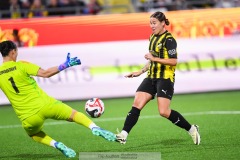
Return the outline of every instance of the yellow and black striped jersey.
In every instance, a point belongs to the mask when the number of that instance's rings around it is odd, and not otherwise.
[[[177,45],[176,41],[172,35],[167,31],[160,35],[155,35],[153,33],[150,37],[149,41],[149,52],[155,57],[157,57],[163,59],[177,58]],[[147,76],[149,78],[161,78],[166,79],[170,78],[170,79],[173,83],[175,80],[175,70],[176,66],[164,65],[157,62],[152,62],[151,60]]]

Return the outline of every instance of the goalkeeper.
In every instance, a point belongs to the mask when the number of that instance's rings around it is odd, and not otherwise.
[[[29,136],[34,140],[43,144],[54,147],[63,153],[68,158],[77,156],[74,150],[66,146],[61,142],[55,140],[49,136],[42,130],[45,119],[50,119],[72,121],[91,129],[91,130],[94,135],[101,136],[107,140],[111,141],[115,141],[116,137],[113,133],[103,129],[99,127],[86,116],[82,113],[75,110],[60,101],[59,101],[48,95],[38,86],[36,82],[31,76],[36,76],[41,77],[48,78],[70,67],[81,64],[81,60],[77,57],[71,58],[69,53],[68,53],[66,61],[58,66],[51,67],[45,70],[34,64],[26,62],[18,61],[17,63],[18,50],[15,44],[11,41],[5,41],[0,43],[0,51],[3,58],[3,62],[0,66],[0,86],[1,90],[5,93],[19,119],[21,120],[23,127]]]

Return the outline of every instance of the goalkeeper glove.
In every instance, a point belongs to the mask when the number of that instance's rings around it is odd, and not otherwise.
[[[80,65],[81,63],[80,59],[77,58],[79,57],[70,58],[70,53],[68,53],[67,56],[66,61],[63,63],[59,65],[58,70],[61,71],[69,67],[77,65]]]

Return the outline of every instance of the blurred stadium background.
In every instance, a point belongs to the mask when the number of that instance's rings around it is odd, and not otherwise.
[[[165,13],[170,22],[168,29],[176,37],[178,44],[179,61],[176,73],[175,95],[172,102],[172,107],[184,114],[191,122],[199,125],[203,143],[199,146],[193,145],[189,136],[184,132],[158,116],[156,102],[152,101],[142,113],[142,117],[130,136],[126,145],[122,146],[116,143],[111,143],[89,135],[89,131],[78,126],[63,122],[47,121],[44,129],[53,137],[62,141],[79,152],[161,152],[162,159],[239,159],[240,152],[238,132],[240,128],[238,123],[240,119],[240,75],[240,16],[239,0],[204,0],[200,1],[192,0],[109,0],[89,1],[59,0],[55,7],[50,7],[50,1],[41,1],[40,9],[31,6],[35,0],[0,0],[0,42],[9,39],[15,41],[19,47],[19,58],[35,63],[45,68],[60,64],[68,52],[81,58],[82,62],[81,66],[71,68],[49,79],[37,78],[35,79],[45,91],[54,97],[67,103],[80,111],[84,112],[84,104],[87,99],[94,97],[102,98],[105,103],[106,110],[102,117],[94,120],[103,127],[115,132],[116,128],[122,128],[125,116],[130,109],[135,91],[144,76],[130,80],[123,77],[127,73],[140,68],[146,63],[143,55],[147,52],[148,38],[151,33],[149,26],[149,17],[153,11],[161,11]],[[0,91],[0,143],[0,159],[64,159],[61,154],[45,146],[37,144],[29,139],[23,130],[6,97]]]
[[[150,12],[156,10],[165,11],[188,10],[202,9],[211,8],[225,8],[240,7],[240,1],[238,0],[184,0],[0,0],[0,11],[1,9],[0,18],[27,18],[43,16],[56,16],[60,15],[62,16],[69,15],[73,15],[102,14],[125,13]]]

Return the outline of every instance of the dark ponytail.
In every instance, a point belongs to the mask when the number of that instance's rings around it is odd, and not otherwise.
[[[150,17],[156,18],[157,19],[161,22],[164,21],[166,25],[169,25],[171,23],[169,21],[164,14],[164,13],[158,11],[158,12],[153,13]]]
[[[10,41],[4,41],[0,43],[0,51],[3,57],[4,57],[8,56],[9,52],[14,49],[18,49],[17,48],[14,42]]]

